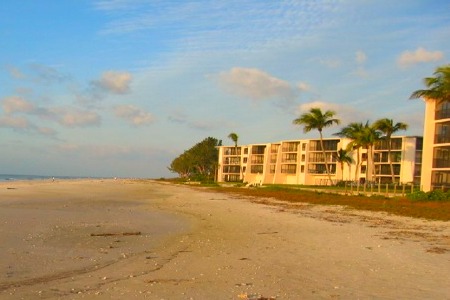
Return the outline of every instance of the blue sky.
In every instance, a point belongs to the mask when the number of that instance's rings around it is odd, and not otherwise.
[[[408,100],[412,92],[423,87],[422,78],[432,75],[436,67],[450,63],[450,2],[421,0],[286,1],[238,0],[213,1],[199,0],[39,0],[4,0],[0,12],[0,173],[48,175],[146,177],[167,177],[172,175],[167,169],[173,159],[198,142],[209,136],[222,139],[224,144],[233,144],[227,137],[230,132],[237,132],[241,144],[274,142],[280,140],[318,137],[316,132],[305,134],[291,121],[312,107],[335,110],[343,125],[353,121],[370,122],[386,117],[409,124],[407,135],[422,135],[424,104],[421,100]],[[325,137],[340,130],[340,126],[324,130]]]

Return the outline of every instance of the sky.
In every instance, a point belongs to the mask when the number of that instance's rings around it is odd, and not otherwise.
[[[303,128],[291,122],[312,107],[335,111],[341,125],[324,129],[324,137],[330,137],[350,122],[372,122],[383,117],[410,125],[401,135],[423,135],[424,101],[408,99],[412,92],[424,88],[423,78],[431,76],[436,68],[450,62],[450,0],[404,0],[225,0],[221,1],[199,0],[3,0],[0,12],[0,174],[26,174],[56,176],[90,176],[154,178],[177,176],[168,170],[171,161],[207,136],[222,140],[224,145],[234,145],[227,136],[233,131],[239,135],[239,144],[264,143],[318,137],[318,132],[303,133]]]

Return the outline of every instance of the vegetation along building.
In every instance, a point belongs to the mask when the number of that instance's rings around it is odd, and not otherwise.
[[[392,181],[391,164],[396,183],[411,183],[420,184],[422,151],[422,137],[410,136],[392,137],[390,151],[386,140],[379,141],[372,147],[368,149],[355,149],[348,152],[348,159],[344,160],[340,155],[341,149],[346,149],[351,140],[346,138],[329,138],[324,140],[325,158],[319,139],[309,139],[282,141],[274,143],[227,146],[219,146],[219,155],[218,162],[219,166],[218,177],[218,182],[236,182],[240,181],[252,184],[294,184],[317,185],[329,185],[331,179],[333,184],[340,181],[369,182],[377,182],[386,183]],[[391,154],[391,161],[387,160],[389,150]],[[328,165],[329,177],[326,170],[326,165]]]

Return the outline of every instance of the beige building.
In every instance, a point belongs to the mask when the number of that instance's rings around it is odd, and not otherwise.
[[[320,146],[320,140],[316,139],[294,140],[263,144],[255,144],[236,146],[219,146],[219,162],[218,182],[234,182],[241,181],[254,184],[293,184],[316,185],[326,185],[330,183],[325,166],[326,159],[333,183],[343,180],[347,181],[372,182],[391,182],[390,166],[388,160],[387,142],[380,142],[373,148],[374,164],[368,163],[368,154],[366,149],[361,149],[357,160],[358,151],[353,151],[351,155],[354,161],[352,164],[340,164],[336,159],[336,154],[339,149],[345,149],[351,140],[343,138],[329,138],[324,140],[325,160]],[[400,136],[392,138],[392,145],[391,154],[396,182],[420,184],[420,177],[422,150],[422,137],[417,137]]]
[[[429,191],[435,189],[441,189],[448,190],[450,186],[450,102],[440,102],[433,100],[425,100],[426,105],[425,110],[424,132],[423,143],[424,141],[422,164],[422,172],[421,183],[423,191]]]

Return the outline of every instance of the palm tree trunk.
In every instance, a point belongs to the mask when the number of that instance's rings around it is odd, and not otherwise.
[[[355,181],[358,181],[359,169],[361,164],[360,157],[360,149],[358,146],[357,151],[357,159],[355,171]]]
[[[394,170],[391,158],[391,139],[389,136],[388,147],[388,162],[390,166],[391,177],[392,183],[395,183],[395,177]]]
[[[333,184],[330,172],[328,166],[326,155],[323,142],[322,132],[319,129],[320,138],[320,142],[322,150],[322,153],[324,158],[325,166],[328,177],[330,181],[330,185],[334,185]]]

